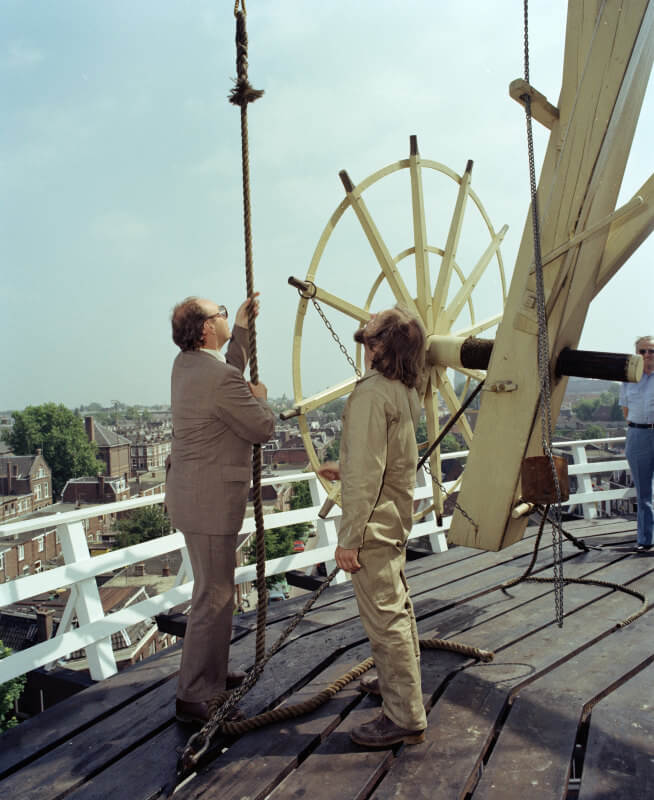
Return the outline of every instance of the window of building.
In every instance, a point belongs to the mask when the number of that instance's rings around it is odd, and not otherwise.
[[[35,538],[38,544],[38,551],[43,553],[44,549],[44,536],[42,535]]]
[[[40,467],[37,474],[37,478],[42,478],[46,477],[46,473],[44,468],[42,467]]]
[[[2,553],[0,553],[0,571],[4,571],[4,554]]]
[[[37,500],[41,500],[42,492],[42,488],[41,484],[36,484],[35,487],[35,496]]]
[[[24,545],[18,545],[18,560],[23,562],[24,558]]]
[[[43,488],[44,488],[44,497],[47,498],[49,497],[49,485],[46,483]]]

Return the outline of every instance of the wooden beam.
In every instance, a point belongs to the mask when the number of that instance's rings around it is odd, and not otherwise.
[[[558,119],[553,125],[538,187],[541,222],[541,250],[546,253],[579,232],[589,228],[613,212],[652,64],[654,5],[646,0],[598,3],[593,0],[579,0],[569,5],[565,64]],[[527,322],[536,322],[533,291],[529,285],[529,268],[533,259],[532,225],[527,219],[503,319],[498,330],[488,372],[487,385],[510,380],[518,389],[510,392],[484,392],[458,503],[477,524],[477,529],[456,509],[449,536],[451,542],[495,550],[513,543],[522,537],[527,521],[511,519],[511,511],[520,501],[520,467],[524,457],[542,453],[539,408],[540,384],[537,373],[537,324],[530,328]],[[550,353],[557,354],[565,347],[577,347],[589,304],[594,294],[609,229],[604,228],[553,262],[544,272],[546,296],[558,285],[556,296],[549,296],[548,332]],[[552,419],[557,418],[567,381],[553,379],[551,403]]]
[[[549,129],[551,130],[559,117],[559,110],[549,102],[546,97],[535,89],[523,79],[517,79],[512,81],[509,87],[509,92],[510,96],[524,107],[526,107],[525,95],[530,98],[530,108],[532,117]]]

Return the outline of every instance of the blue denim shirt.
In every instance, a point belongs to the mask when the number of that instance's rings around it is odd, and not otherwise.
[[[628,421],[641,424],[654,424],[654,373],[649,375],[645,374],[638,383],[622,383],[620,387],[620,395],[619,399],[620,405],[628,408]]]

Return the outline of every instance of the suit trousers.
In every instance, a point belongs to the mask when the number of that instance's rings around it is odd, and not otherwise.
[[[419,641],[414,613],[404,573],[406,551],[399,541],[397,545],[373,540],[364,542],[358,556],[361,569],[351,575],[362,622],[370,641],[372,653],[377,668],[384,714],[397,725],[407,730],[423,730],[427,724],[422,698]]]
[[[225,690],[234,606],[234,576],[237,535],[209,535],[193,533],[184,533],[186,543],[194,575],[191,612],[188,620],[184,641],[177,691],[178,699],[189,702],[205,702]]]

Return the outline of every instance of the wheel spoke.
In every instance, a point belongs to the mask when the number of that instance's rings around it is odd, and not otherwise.
[[[458,337],[463,337],[474,336],[497,325],[502,319],[502,312],[487,319],[458,330],[452,334]]]
[[[366,310],[349,302],[338,296],[330,293],[315,284],[315,299],[324,304],[331,307],[356,320],[361,323],[365,323],[371,318],[371,314]]]
[[[472,162],[469,161],[460,183],[455,208],[451,222],[442,263],[433,297],[433,313],[435,321],[443,313],[448,294],[452,271],[462,227],[466,204],[471,180]]]
[[[409,162],[413,219],[414,245],[418,310],[428,332],[433,330],[433,308],[431,300],[431,282],[424,207],[424,200],[422,178],[417,142],[417,137],[411,136],[411,152]]]
[[[381,268],[396,299],[415,315],[418,315],[418,310],[381,235],[374,222],[361,195],[348,177],[346,171],[340,172],[348,198]]]
[[[295,405],[292,411],[283,412],[286,417],[296,416],[300,414],[305,414],[335,399],[345,396],[351,392],[358,379],[355,375],[345,381],[310,397],[303,399]]]
[[[439,389],[451,412],[453,413],[459,410],[461,404],[459,402],[453,387],[446,374],[445,370],[438,369],[439,377]],[[473,433],[464,414],[459,419],[457,423],[460,428],[465,441],[469,447],[471,445]]]
[[[443,330],[448,331],[459,315],[463,307],[500,246],[509,227],[505,224],[500,231],[494,237],[482,256],[442,315],[439,317],[436,332]]]

